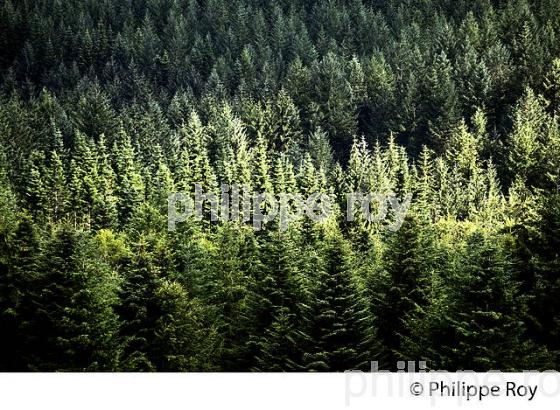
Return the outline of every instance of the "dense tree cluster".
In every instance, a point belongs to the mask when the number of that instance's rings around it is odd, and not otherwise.
[[[331,0],[327,1],[213,0],[1,0],[0,7],[0,323],[4,348],[0,350],[0,370],[77,371],[337,371],[368,368],[371,359],[392,370],[398,360],[426,360],[429,368],[485,370],[559,369],[560,337],[560,3],[556,0]],[[328,220],[292,222],[286,232],[273,222],[258,232],[245,223],[188,219],[171,232],[167,228],[167,197],[170,192],[193,192],[194,184],[217,194],[221,184],[244,186],[255,192],[329,194],[336,206]],[[361,217],[346,222],[346,196],[348,192],[412,194],[412,204],[401,228],[395,232]]]

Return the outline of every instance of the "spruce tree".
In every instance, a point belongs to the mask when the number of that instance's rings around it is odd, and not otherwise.
[[[117,294],[119,287],[119,279],[102,260],[88,238],[67,227],[63,227],[54,232],[53,236],[46,245],[38,267],[38,276],[29,303],[33,313],[33,318],[25,329],[30,345],[28,369],[44,371],[99,371],[116,370],[120,359],[120,348],[118,338],[119,322],[114,311],[117,301]]]
[[[297,338],[296,330],[299,326],[302,318],[301,312],[306,301],[306,295],[303,277],[299,274],[300,270],[299,266],[295,240],[291,231],[281,232],[274,230],[269,230],[266,236],[262,238],[261,252],[261,261],[264,268],[256,275],[254,286],[248,299],[248,316],[251,321],[251,329],[249,345],[250,351],[254,352],[256,362],[252,363],[252,368],[262,371],[273,370],[295,370],[294,365],[301,362],[299,343],[292,343],[288,346],[278,343],[278,332],[290,331],[289,338]],[[259,367],[264,365],[268,367]]]
[[[367,359],[371,359],[371,337],[368,333],[369,317],[366,304],[358,289],[351,263],[351,252],[348,244],[335,227],[330,227],[325,233],[323,255],[324,266],[319,266],[315,277],[316,283],[305,329],[308,339],[303,359],[306,370],[319,371],[333,371],[338,372],[366,368]]]
[[[0,316],[1,327],[5,330],[4,341],[4,348],[0,354],[0,368],[5,371],[30,371],[31,360],[30,356],[33,352],[30,329],[33,329],[35,322],[31,296],[36,289],[36,283],[39,276],[38,267],[38,261],[41,247],[39,235],[30,216],[25,214],[21,215],[19,221],[10,221],[7,217],[5,206],[12,206],[2,202],[2,214],[6,216],[2,218],[2,229],[0,233]]]
[[[153,362],[158,371],[207,371],[215,369],[216,351],[216,335],[214,329],[205,327],[203,308],[198,300],[190,297],[179,283],[164,280],[156,291],[155,296],[156,302],[160,315],[154,323]]]
[[[132,147],[130,139],[124,131],[120,131],[118,139],[114,144],[112,152],[115,168],[116,180],[117,208],[119,216],[119,220],[122,224],[127,222],[135,208],[144,200],[145,188],[135,157],[135,152]]]
[[[405,219],[402,227],[388,238],[384,260],[384,268],[387,273],[387,282],[382,285],[381,297],[379,303],[374,310],[374,316],[376,320],[377,336],[384,347],[387,360],[394,366],[401,350],[403,338],[408,336],[404,321],[417,306],[426,305],[426,288],[438,262],[437,251],[435,245],[434,234],[424,220],[415,215],[408,215]]]
[[[535,347],[527,337],[524,321],[527,314],[526,298],[519,293],[519,286],[511,259],[494,238],[489,238],[479,232],[475,232],[467,240],[467,249],[458,255],[457,265],[451,278],[452,311],[449,324],[455,335],[449,346],[442,346],[442,350],[448,350],[448,367],[478,371],[485,371],[497,369],[509,370],[524,369],[529,365],[539,368],[547,367],[549,358],[545,349]]]
[[[94,204],[93,215],[93,228],[115,228],[118,220],[116,188],[116,176],[111,163],[111,159],[107,149],[104,135],[101,135],[96,146],[97,158],[97,175],[96,188],[98,195]]]

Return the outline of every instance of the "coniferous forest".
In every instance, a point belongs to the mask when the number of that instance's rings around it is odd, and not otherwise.
[[[426,360],[428,370],[560,370],[560,0],[0,0],[0,371],[339,371],[370,368],[370,360],[391,371],[399,360]],[[169,232],[167,220],[169,192],[192,192],[195,183],[214,193],[224,184],[249,186],[255,192],[325,193],[338,205],[330,218],[319,222],[303,219],[282,230],[273,222],[258,232],[244,222],[188,219]],[[413,194],[401,229],[394,231],[359,217],[347,222],[345,212],[347,192]]]

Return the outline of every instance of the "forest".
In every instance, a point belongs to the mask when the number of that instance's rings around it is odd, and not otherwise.
[[[425,361],[429,370],[510,371],[560,369],[560,0],[0,0],[0,326],[1,332],[0,371],[36,371],[287,372],[367,370],[375,360],[381,369],[395,370],[398,360]],[[168,194],[175,192],[192,192],[195,184],[218,194],[222,184],[244,186],[255,192],[329,195],[336,207],[330,218],[319,222],[304,218],[283,230],[275,222],[256,232],[250,223],[188,219],[168,231]],[[394,231],[365,219],[345,220],[346,195],[349,191],[413,196],[401,228]]]

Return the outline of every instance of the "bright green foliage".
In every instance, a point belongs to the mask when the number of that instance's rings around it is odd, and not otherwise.
[[[560,347],[559,221],[560,163],[560,5],[556,0],[445,1],[323,1],[121,1],[23,1],[5,0],[0,7],[0,323],[5,348],[0,350],[0,370],[99,371],[340,371],[364,367],[372,359],[393,370],[397,360],[426,360],[429,368],[514,370],[558,368]],[[220,194],[223,185],[238,188],[240,202],[251,201],[253,194],[329,195],[334,205],[330,217],[317,222],[306,216],[285,226],[276,219],[254,232],[252,203],[232,222],[225,213],[212,222],[210,198],[204,202],[201,221],[191,216],[168,232],[168,196],[175,191],[193,196],[197,184],[205,194]],[[371,213],[387,217],[377,222],[359,212],[370,194],[381,201],[370,201]],[[347,220],[348,193],[363,194],[354,205],[354,220]],[[272,204],[265,204],[262,213],[274,211]]]
[[[539,167],[541,163],[543,144],[542,146],[546,115],[543,102],[532,90],[528,89],[525,95],[516,108],[514,116],[514,121],[512,133],[509,140],[508,159],[509,170],[514,177],[518,177],[531,184],[534,184],[539,176]]]
[[[156,368],[161,371],[196,371],[213,370],[214,353],[216,336],[213,331],[205,326],[202,306],[199,301],[190,297],[179,283],[164,280],[160,285],[155,294],[157,306],[160,316],[154,324],[154,355],[158,359],[154,360]]]
[[[119,140],[114,143],[113,150],[113,159],[117,178],[116,183],[116,192],[119,199],[117,206],[120,221],[125,222],[129,219],[134,208],[143,201],[145,187],[135,159],[135,153],[128,136],[123,130],[119,134]]]
[[[545,95],[548,100],[551,111],[558,113],[560,109],[560,58],[556,58],[553,62],[551,67],[548,73],[545,78],[544,83]]]

